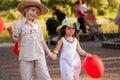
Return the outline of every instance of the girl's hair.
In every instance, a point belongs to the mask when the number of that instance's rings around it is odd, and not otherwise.
[[[62,28],[61,28],[59,33],[58,34],[58,40],[60,40],[62,36],[63,38],[65,35],[65,31],[67,26],[62,26]],[[75,32],[73,36],[74,37],[76,37],[79,41],[79,35],[76,28],[75,27]]]

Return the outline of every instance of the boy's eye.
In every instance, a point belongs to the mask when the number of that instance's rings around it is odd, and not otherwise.
[[[32,9],[33,12],[36,10]]]
[[[34,9],[32,9],[32,11],[37,13],[38,15],[39,13],[40,12]]]
[[[36,11],[37,14],[39,14],[39,11]]]

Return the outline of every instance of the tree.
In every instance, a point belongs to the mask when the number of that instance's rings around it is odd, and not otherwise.
[[[12,8],[15,8],[17,5],[21,0],[0,0],[0,10],[8,10]]]

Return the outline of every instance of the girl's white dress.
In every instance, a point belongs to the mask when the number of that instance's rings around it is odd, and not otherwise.
[[[60,61],[60,66],[61,72],[62,80],[79,80],[79,76],[81,69],[81,61],[78,53],[76,49],[78,48],[76,48],[77,46],[77,40],[78,39],[74,38],[74,41],[71,43],[67,41],[64,37],[61,38],[63,42],[62,50],[61,48]]]

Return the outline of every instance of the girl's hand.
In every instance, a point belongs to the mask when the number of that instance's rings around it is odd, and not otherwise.
[[[13,34],[12,27],[11,26],[7,28],[8,33],[11,35]]]
[[[93,56],[89,53],[87,53],[86,57],[90,57]]]
[[[53,52],[50,56],[53,60],[57,60],[57,54],[53,54]]]

